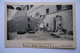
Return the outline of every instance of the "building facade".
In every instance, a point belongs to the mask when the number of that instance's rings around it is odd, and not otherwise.
[[[51,31],[56,31],[58,27],[58,26],[62,26],[60,27],[67,30],[65,31],[72,31],[73,29],[73,22],[72,15],[73,17],[72,12],[72,5],[33,5],[33,7],[28,10],[27,9],[27,13],[26,11],[27,16],[32,17],[36,19],[39,19],[41,24],[42,21],[45,27],[46,27],[47,24],[49,29]]]

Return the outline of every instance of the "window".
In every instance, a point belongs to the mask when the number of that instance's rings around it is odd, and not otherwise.
[[[27,10],[29,10],[29,5],[27,5]]]
[[[46,14],[50,13],[49,12],[49,8],[46,9]]]
[[[29,7],[32,8],[34,6],[32,5]]]
[[[14,9],[14,7],[10,5],[7,5],[7,8],[10,9]]]
[[[68,5],[67,7],[68,9],[72,9],[72,5]]]
[[[56,5],[57,9],[57,11],[61,10],[61,5]]]
[[[21,8],[19,7],[17,7],[16,10],[21,10]]]

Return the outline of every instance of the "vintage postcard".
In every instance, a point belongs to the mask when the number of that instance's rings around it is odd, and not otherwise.
[[[4,19],[5,24],[5,28],[4,33],[5,31],[5,38],[4,36],[5,42],[5,47],[20,47],[25,48],[29,47],[34,48],[76,48],[76,29],[75,24],[76,26],[75,19],[75,3],[73,2],[5,2],[4,13],[5,21]]]

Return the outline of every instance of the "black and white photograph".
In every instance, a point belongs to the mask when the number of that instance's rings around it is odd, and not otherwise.
[[[12,3],[14,4],[6,4],[6,11],[7,27],[7,37],[6,35],[7,41],[10,40],[22,40],[29,41],[27,40],[38,41],[54,41],[52,42],[57,41],[74,41],[75,38],[74,37],[75,33],[74,35],[74,27],[73,23],[74,25],[74,20],[73,16],[74,16],[73,11],[74,7],[73,9],[73,4],[69,3],[71,4],[60,4],[62,3],[56,4],[52,4],[54,3],[50,4],[50,3],[46,5],[42,3],[43,4],[37,4],[39,5],[35,4],[32,4],[34,3],[30,4],[29,3],[27,4],[28,3],[24,4],[24,3],[21,4],[17,3],[19,4]]]

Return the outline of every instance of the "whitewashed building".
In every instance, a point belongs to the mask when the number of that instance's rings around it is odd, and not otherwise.
[[[30,4],[28,7],[29,8],[26,13],[27,15],[34,18],[42,20],[40,21],[43,22],[45,27],[46,27],[47,22],[49,26],[48,26],[52,32],[53,31],[56,30],[58,25],[59,25],[60,22],[62,27],[62,28],[67,30],[68,31],[72,31],[73,29],[72,25],[73,27],[73,23],[72,19],[73,21],[72,17],[73,13],[72,15],[72,5],[33,5],[32,8]],[[56,16],[60,16],[62,18],[56,18]],[[54,20],[55,20],[55,21],[54,22]]]

